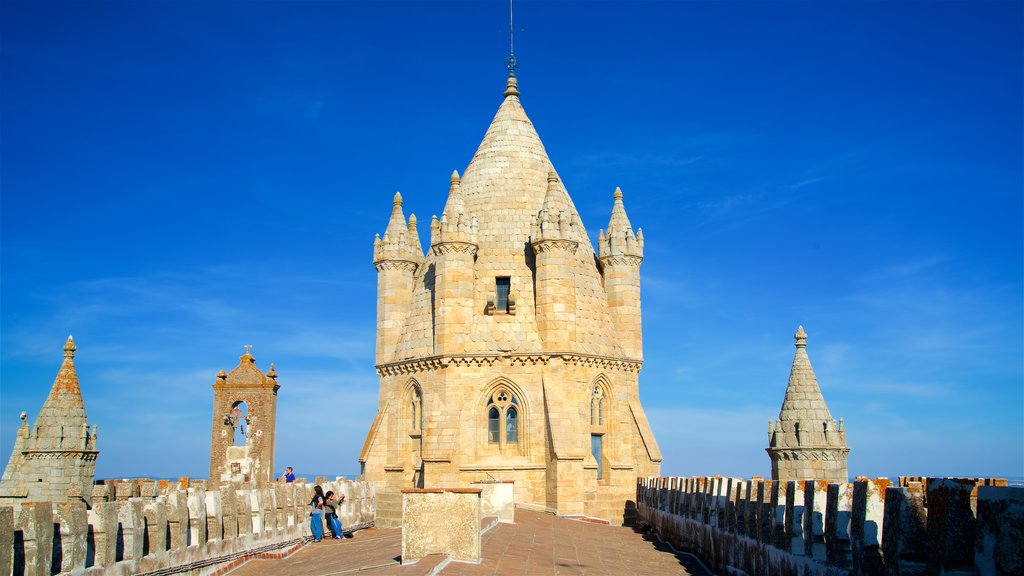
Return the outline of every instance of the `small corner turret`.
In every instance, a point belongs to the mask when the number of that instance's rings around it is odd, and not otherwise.
[[[621,259],[623,263],[639,266],[643,258],[643,249],[644,243],[642,230],[638,230],[635,235],[625,211],[622,192],[620,188],[616,187],[613,197],[613,207],[607,230],[600,230],[598,246],[599,258],[603,264],[613,259]]]
[[[580,233],[580,224],[576,221],[575,212],[569,204],[568,196],[563,189],[555,170],[550,170],[548,176],[547,190],[542,207],[533,220],[531,227],[531,243],[537,254],[547,249],[542,246],[549,242],[561,242],[558,247],[574,253],[580,243],[576,239]]]
[[[772,479],[781,481],[813,479],[844,483],[848,481],[847,472],[847,457],[850,450],[846,442],[846,431],[842,419],[837,423],[828,410],[806,350],[808,336],[801,325],[795,334],[795,352],[789,380],[778,419],[769,421],[768,434],[769,446],[766,450],[771,460]]]
[[[0,480],[0,504],[11,504],[17,502],[62,502],[74,497],[90,503],[98,453],[97,447],[98,435],[95,425],[90,432],[74,360],[77,347],[70,335],[63,348],[64,356],[55,381],[33,425],[29,426],[27,412],[21,412],[21,423],[9,461]]]
[[[446,295],[446,298],[436,298],[434,302],[434,323],[433,327],[434,353],[441,354],[452,352],[456,343],[468,333],[470,322],[469,312],[473,307],[474,265],[478,249],[478,238],[479,224],[475,214],[468,214],[461,189],[461,180],[457,171],[453,171],[450,178],[449,195],[441,218],[433,217],[431,225],[431,250],[434,257],[434,284],[436,293]]]
[[[396,192],[393,199],[393,206],[391,216],[383,237],[377,236],[374,241],[374,263],[378,270],[389,267],[390,263],[404,263],[412,265],[413,269],[422,262],[423,256],[418,237],[415,233],[415,215],[410,216],[410,223],[407,225],[402,209],[402,198],[400,193]]]
[[[550,169],[548,176],[545,196],[541,209],[532,220],[530,242],[536,257],[536,307],[538,331],[545,350],[551,352],[570,350],[575,346],[577,337],[576,322],[577,302],[574,269],[575,255],[579,245],[582,226],[577,222],[567,194],[554,170]]]
[[[598,258],[601,265],[609,311],[618,334],[623,351],[629,358],[642,359],[642,340],[639,268],[643,260],[644,239],[641,229],[634,233],[624,207],[622,190],[616,186],[613,196],[613,207],[607,231],[600,230],[598,242]]]
[[[376,346],[377,365],[386,362],[393,356],[411,302],[414,274],[425,259],[418,233],[416,216],[412,213],[407,224],[402,209],[401,193],[395,192],[391,216],[383,237],[377,236],[374,241],[374,264],[378,273],[377,331]]]
[[[450,189],[444,210],[440,219],[434,216],[431,223],[431,248],[435,254],[443,254],[455,249],[475,253],[477,245],[478,222],[476,216],[467,214],[464,200],[461,191],[461,179],[457,171],[453,171],[450,178]]]

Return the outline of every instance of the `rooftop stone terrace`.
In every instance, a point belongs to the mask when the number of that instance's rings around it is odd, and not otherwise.
[[[428,557],[413,565],[400,566],[401,529],[373,529],[358,532],[355,538],[342,541],[325,539],[322,543],[309,544],[288,558],[277,560],[253,560],[231,572],[231,576],[265,576],[284,574],[316,576],[356,573],[362,576],[424,576],[438,573],[444,576],[521,575],[580,575],[607,576],[629,574],[643,574],[651,576],[683,575],[702,576],[711,575],[692,556],[676,554],[650,536],[630,528],[588,523],[525,509],[517,508],[515,524],[500,524],[483,535],[483,561],[479,564],[452,562],[442,566],[446,559],[438,555]]]

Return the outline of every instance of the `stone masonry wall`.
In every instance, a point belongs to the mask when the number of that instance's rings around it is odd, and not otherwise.
[[[149,573],[202,575],[220,574],[254,557],[280,556],[305,543],[310,533],[308,511],[313,485],[305,483],[274,483],[261,488],[230,486],[209,489],[205,481],[191,482],[185,477],[178,482],[136,479],[98,484],[94,487],[92,508],[87,510],[84,502],[50,503],[27,503],[14,506],[0,506],[0,574],[48,576],[54,574],[116,575]],[[322,484],[325,489],[347,496],[337,511],[346,530],[373,524],[375,509],[372,485],[340,479]]]
[[[1024,563],[1024,488],[1007,487],[1005,480],[995,482],[972,479],[928,479],[927,483],[904,481],[893,487],[887,479],[862,479],[850,484],[830,484],[820,481],[779,482],[716,477],[706,478],[641,478],[637,485],[638,516],[675,547],[696,554],[716,573],[771,574],[781,576],[849,575],[968,574],[1002,575],[1021,574]]]

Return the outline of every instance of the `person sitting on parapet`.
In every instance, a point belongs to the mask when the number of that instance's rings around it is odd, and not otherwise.
[[[295,481],[296,477],[293,472],[293,467],[288,466],[279,481],[283,482],[290,483]]]

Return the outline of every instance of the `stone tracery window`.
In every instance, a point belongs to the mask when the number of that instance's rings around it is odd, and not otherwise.
[[[423,428],[423,424],[424,420],[422,404],[422,392],[418,384],[413,382],[410,387],[407,396],[407,413],[410,433],[412,434],[421,432]]]
[[[519,437],[520,415],[521,408],[518,400],[510,391],[503,387],[498,387],[489,398],[487,409],[488,443],[502,446],[518,444]]]
[[[592,426],[604,426],[604,393],[602,388],[598,384],[593,389],[591,397],[591,416],[590,418]]]

